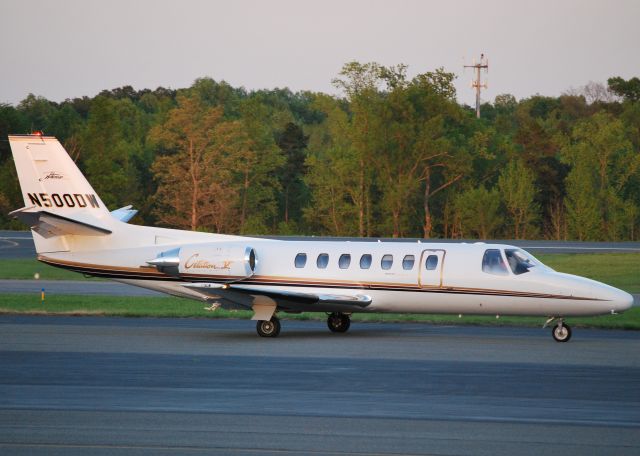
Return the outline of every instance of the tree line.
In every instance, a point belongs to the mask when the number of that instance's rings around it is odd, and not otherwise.
[[[482,119],[477,119],[472,108],[457,103],[453,74],[441,69],[408,77],[406,65],[385,66],[374,63],[348,62],[333,82],[341,95],[279,89],[250,91],[208,78],[199,79],[186,89],[135,90],[129,86],[100,92],[97,96],[68,99],[59,104],[31,94],[15,106],[0,103],[0,227],[23,228],[6,215],[23,205],[6,135],[38,130],[58,138],[111,210],[132,203],[140,212],[132,222],[223,233],[389,237],[516,239],[638,240],[640,224],[640,79],[611,77],[606,85],[593,83],[555,97],[537,95],[520,100],[506,93],[482,105]]]

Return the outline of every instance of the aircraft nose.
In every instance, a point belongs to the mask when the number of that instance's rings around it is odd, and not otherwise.
[[[632,295],[624,291],[616,289],[612,300],[612,310],[616,312],[623,312],[629,309],[633,306],[634,300]]]

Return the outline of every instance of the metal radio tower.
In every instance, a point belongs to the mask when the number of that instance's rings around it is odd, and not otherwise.
[[[485,79],[484,83],[481,82],[481,70],[483,69],[488,73],[488,59],[481,53],[480,61],[476,63],[474,58],[473,65],[464,65],[464,68],[475,68],[475,79],[471,83],[471,87],[476,90],[476,114],[477,118],[480,118],[481,91],[482,88],[488,88],[488,85]]]

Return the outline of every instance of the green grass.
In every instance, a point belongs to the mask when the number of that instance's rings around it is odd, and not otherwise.
[[[34,259],[11,259],[0,261],[0,279],[16,279],[25,280],[34,279],[34,275],[38,272],[40,280],[100,280],[93,278],[88,279],[82,274],[50,266]]]
[[[624,290],[630,293],[640,293],[640,254],[634,253],[592,253],[588,254],[552,254],[536,255],[542,262],[558,271],[577,275],[593,279]]]
[[[172,297],[120,297],[98,296],[94,297],[55,295],[48,295],[43,303],[38,294],[0,294],[0,313],[9,314],[48,314],[90,316],[163,317],[227,318],[249,319],[253,313],[248,311],[227,311],[220,309],[213,311],[204,310],[206,304],[195,301]],[[419,322],[444,325],[455,324],[498,326],[527,326],[540,327],[545,320],[541,317],[503,317],[465,316],[461,319],[456,316],[444,315],[386,314],[369,314],[359,313],[352,316],[354,322]],[[633,308],[620,315],[567,319],[568,323],[576,327],[620,329],[640,329],[640,308]],[[326,316],[322,313],[283,314],[280,316],[286,319],[305,320],[325,320]]]
[[[101,315],[139,317],[211,317],[213,312],[204,310],[206,304],[191,300],[173,297],[135,297],[101,296],[60,295],[48,293],[43,303],[40,298],[40,293],[28,294],[18,293],[20,294],[0,294],[0,312],[9,313],[41,313],[83,315]],[[229,312],[227,317],[234,313]],[[251,315],[250,311],[245,314]]]

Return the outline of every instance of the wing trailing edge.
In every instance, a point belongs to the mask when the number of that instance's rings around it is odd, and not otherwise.
[[[222,301],[222,307],[251,309],[256,305],[262,305],[267,301],[273,302],[280,310],[296,312],[310,311],[331,312],[337,311],[346,312],[363,309],[373,302],[371,297],[366,295],[342,295],[318,293],[294,292],[269,288],[247,286],[240,283],[234,284],[202,283],[190,283],[183,286],[209,296],[212,299],[218,299]]]

